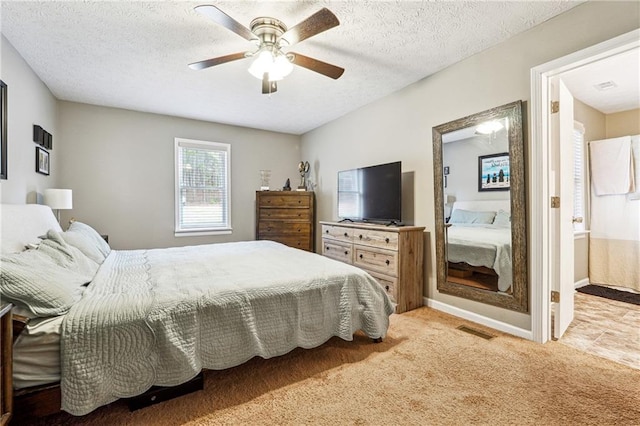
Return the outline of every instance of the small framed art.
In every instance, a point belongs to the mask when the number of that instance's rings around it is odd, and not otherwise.
[[[510,162],[508,153],[491,154],[478,157],[478,191],[508,191],[510,188]]]
[[[36,172],[41,174],[48,175],[50,174],[50,165],[49,152],[38,146],[36,148]]]

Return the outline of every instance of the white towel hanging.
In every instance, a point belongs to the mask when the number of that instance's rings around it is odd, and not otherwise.
[[[635,191],[635,185],[633,161],[630,136],[594,141],[590,142],[591,174],[591,181],[595,194],[599,196],[604,195],[626,194]]]

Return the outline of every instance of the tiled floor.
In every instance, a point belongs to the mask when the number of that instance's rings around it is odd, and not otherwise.
[[[559,342],[585,351],[635,368],[640,370],[640,306],[628,303],[615,301],[599,297],[576,292],[574,299],[575,304],[573,321]]]

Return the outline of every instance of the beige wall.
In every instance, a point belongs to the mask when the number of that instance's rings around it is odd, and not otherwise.
[[[7,140],[8,180],[0,180],[1,202],[15,204],[34,203],[46,188],[55,187],[59,184],[60,170],[60,149],[63,144],[57,128],[57,120],[56,99],[4,36],[0,36],[1,59],[0,64],[0,79],[7,84],[8,106]],[[40,125],[53,135],[53,148],[50,152],[50,176],[35,173],[35,155],[36,145],[33,141],[33,124]]]
[[[93,226],[102,233],[109,235],[110,246],[117,249],[162,247],[255,239],[255,192],[260,186],[260,169],[272,169],[272,188],[281,188],[288,177],[295,186],[299,177],[297,165],[300,160],[299,137],[290,135],[167,116],[68,102],[60,102],[59,139],[65,140],[60,152],[64,161],[61,165],[61,184],[74,190],[74,209],[62,213],[63,222],[72,216]],[[231,144],[231,219],[234,234],[220,236],[174,237],[174,137],[227,143]]]
[[[401,159],[404,172],[411,172],[414,177],[414,191],[409,195],[414,201],[411,212],[416,224],[426,226],[425,295],[432,299],[525,329],[531,330],[531,316],[439,293],[436,288],[434,263],[435,259],[433,232],[435,224],[433,202],[432,127],[490,108],[520,99],[526,102],[530,97],[530,68],[640,27],[640,2],[588,2],[507,41],[422,80],[399,91],[302,136],[302,156],[313,164],[317,176],[318,218],[323,221],[336,219],[336,177],[339,170]],[[525,140],[529,130],[525,118]],[[528,101],[523,114],[528,115]]]
[[[640,109],[633,109],[635,110],[630,110],[606,115],[606,138],[611,138],[623,136],[640,134]]]

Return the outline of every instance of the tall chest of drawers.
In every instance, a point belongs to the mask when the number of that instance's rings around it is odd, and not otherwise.
[[[270,240],[280,242],[288,246],[314,252],[315,218],[314,192],[310,191],[256,191],[256,240]]]
[[[424,227],[408,226],[399,227],[369,224],[325,222],[320,222],[322,229],[322,254],[326,256],[358,267],[366,271],[378,281],[396,303],[396,312],[400,313],[422,306],[424,278],[423,266],[424,248]]]

